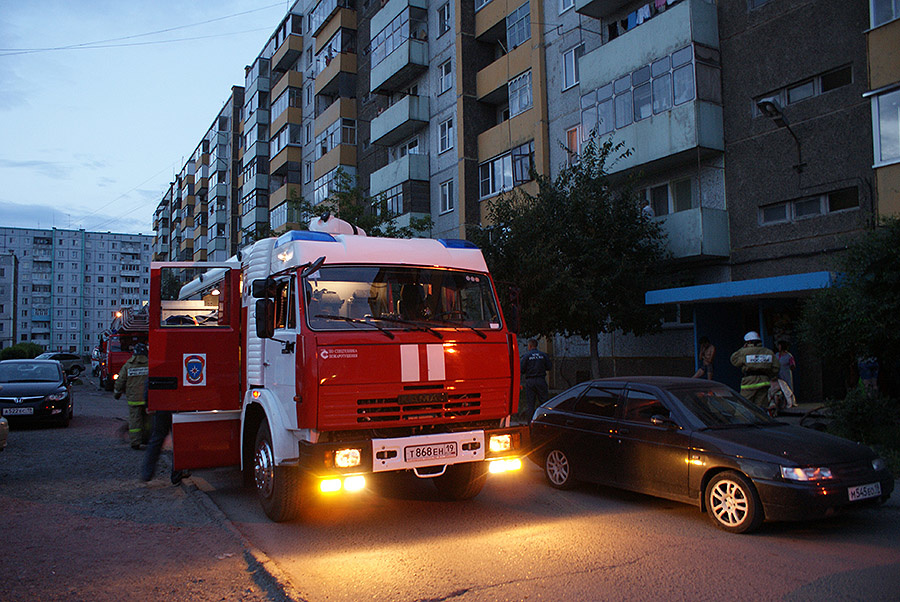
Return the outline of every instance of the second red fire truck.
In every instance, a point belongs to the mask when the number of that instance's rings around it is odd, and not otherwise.
[[[518,404],[519,366],[516,338],[506,325],[481,250],[462,240],[372,238],[334,217],[314,220],[309,231],[293,231],[255,243],[232,261],[221,264],[153,263],[151,267],[149,408],[173,411],[173,444],[176,469],[240,465],[248,482],[253,482],[265,513],[275,522],[294,518],[307,496],[361,490],[367,478],[380,473],[410,471],[432,482],[445,497],[462,500],[477,495],[489,474],[519,469],[527,443],[527,428],[510,424]]]

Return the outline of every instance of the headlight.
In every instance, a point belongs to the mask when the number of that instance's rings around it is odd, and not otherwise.
[[[512,445],[510,434],[504,434],[502,435],[491,435],[489,442],[489,451],[493,453],[505,452],[510,450]]]
[[[64,400],[67,396],[68,392],[59,392],[46,396],[47,401],[59,401]]]
[[[796,467],[789,467],[781,466],[781,474],[784,479],[796,481],[816,481],[834,478],[829,468],[821,467],[810,467],[806,468]]]
[[[884,459],[878,457],[872,460],[872,466],[875,471],[883,471],[886,467],[886,463]]]
[[[348,468],[360,465],[361,461],[361,449],[350,448],[352,449],[342,449],[334,451],[334,463],[337,468]]]

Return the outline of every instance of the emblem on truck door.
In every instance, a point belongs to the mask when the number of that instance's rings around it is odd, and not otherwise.
[[[183,354],[183,386],[206,386],[206,353],[202,354]]]

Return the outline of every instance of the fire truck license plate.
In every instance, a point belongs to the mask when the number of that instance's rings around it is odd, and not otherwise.
[[[411,446],[404,448],[404,454],[406,462],[414,462],[436,460],[448,458],[454,458],[458,455],[456,442]]]

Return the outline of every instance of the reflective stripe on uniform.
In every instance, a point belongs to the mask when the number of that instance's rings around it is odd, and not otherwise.
[[[771,383],[767,381],[766,382],[762,382],[754,384],[742,385],[741,384],[741,389],[754,389],[771,386]]]
[[[146,401],[129,401],[127,402],[129,406],[141,406],[146,405]]]

